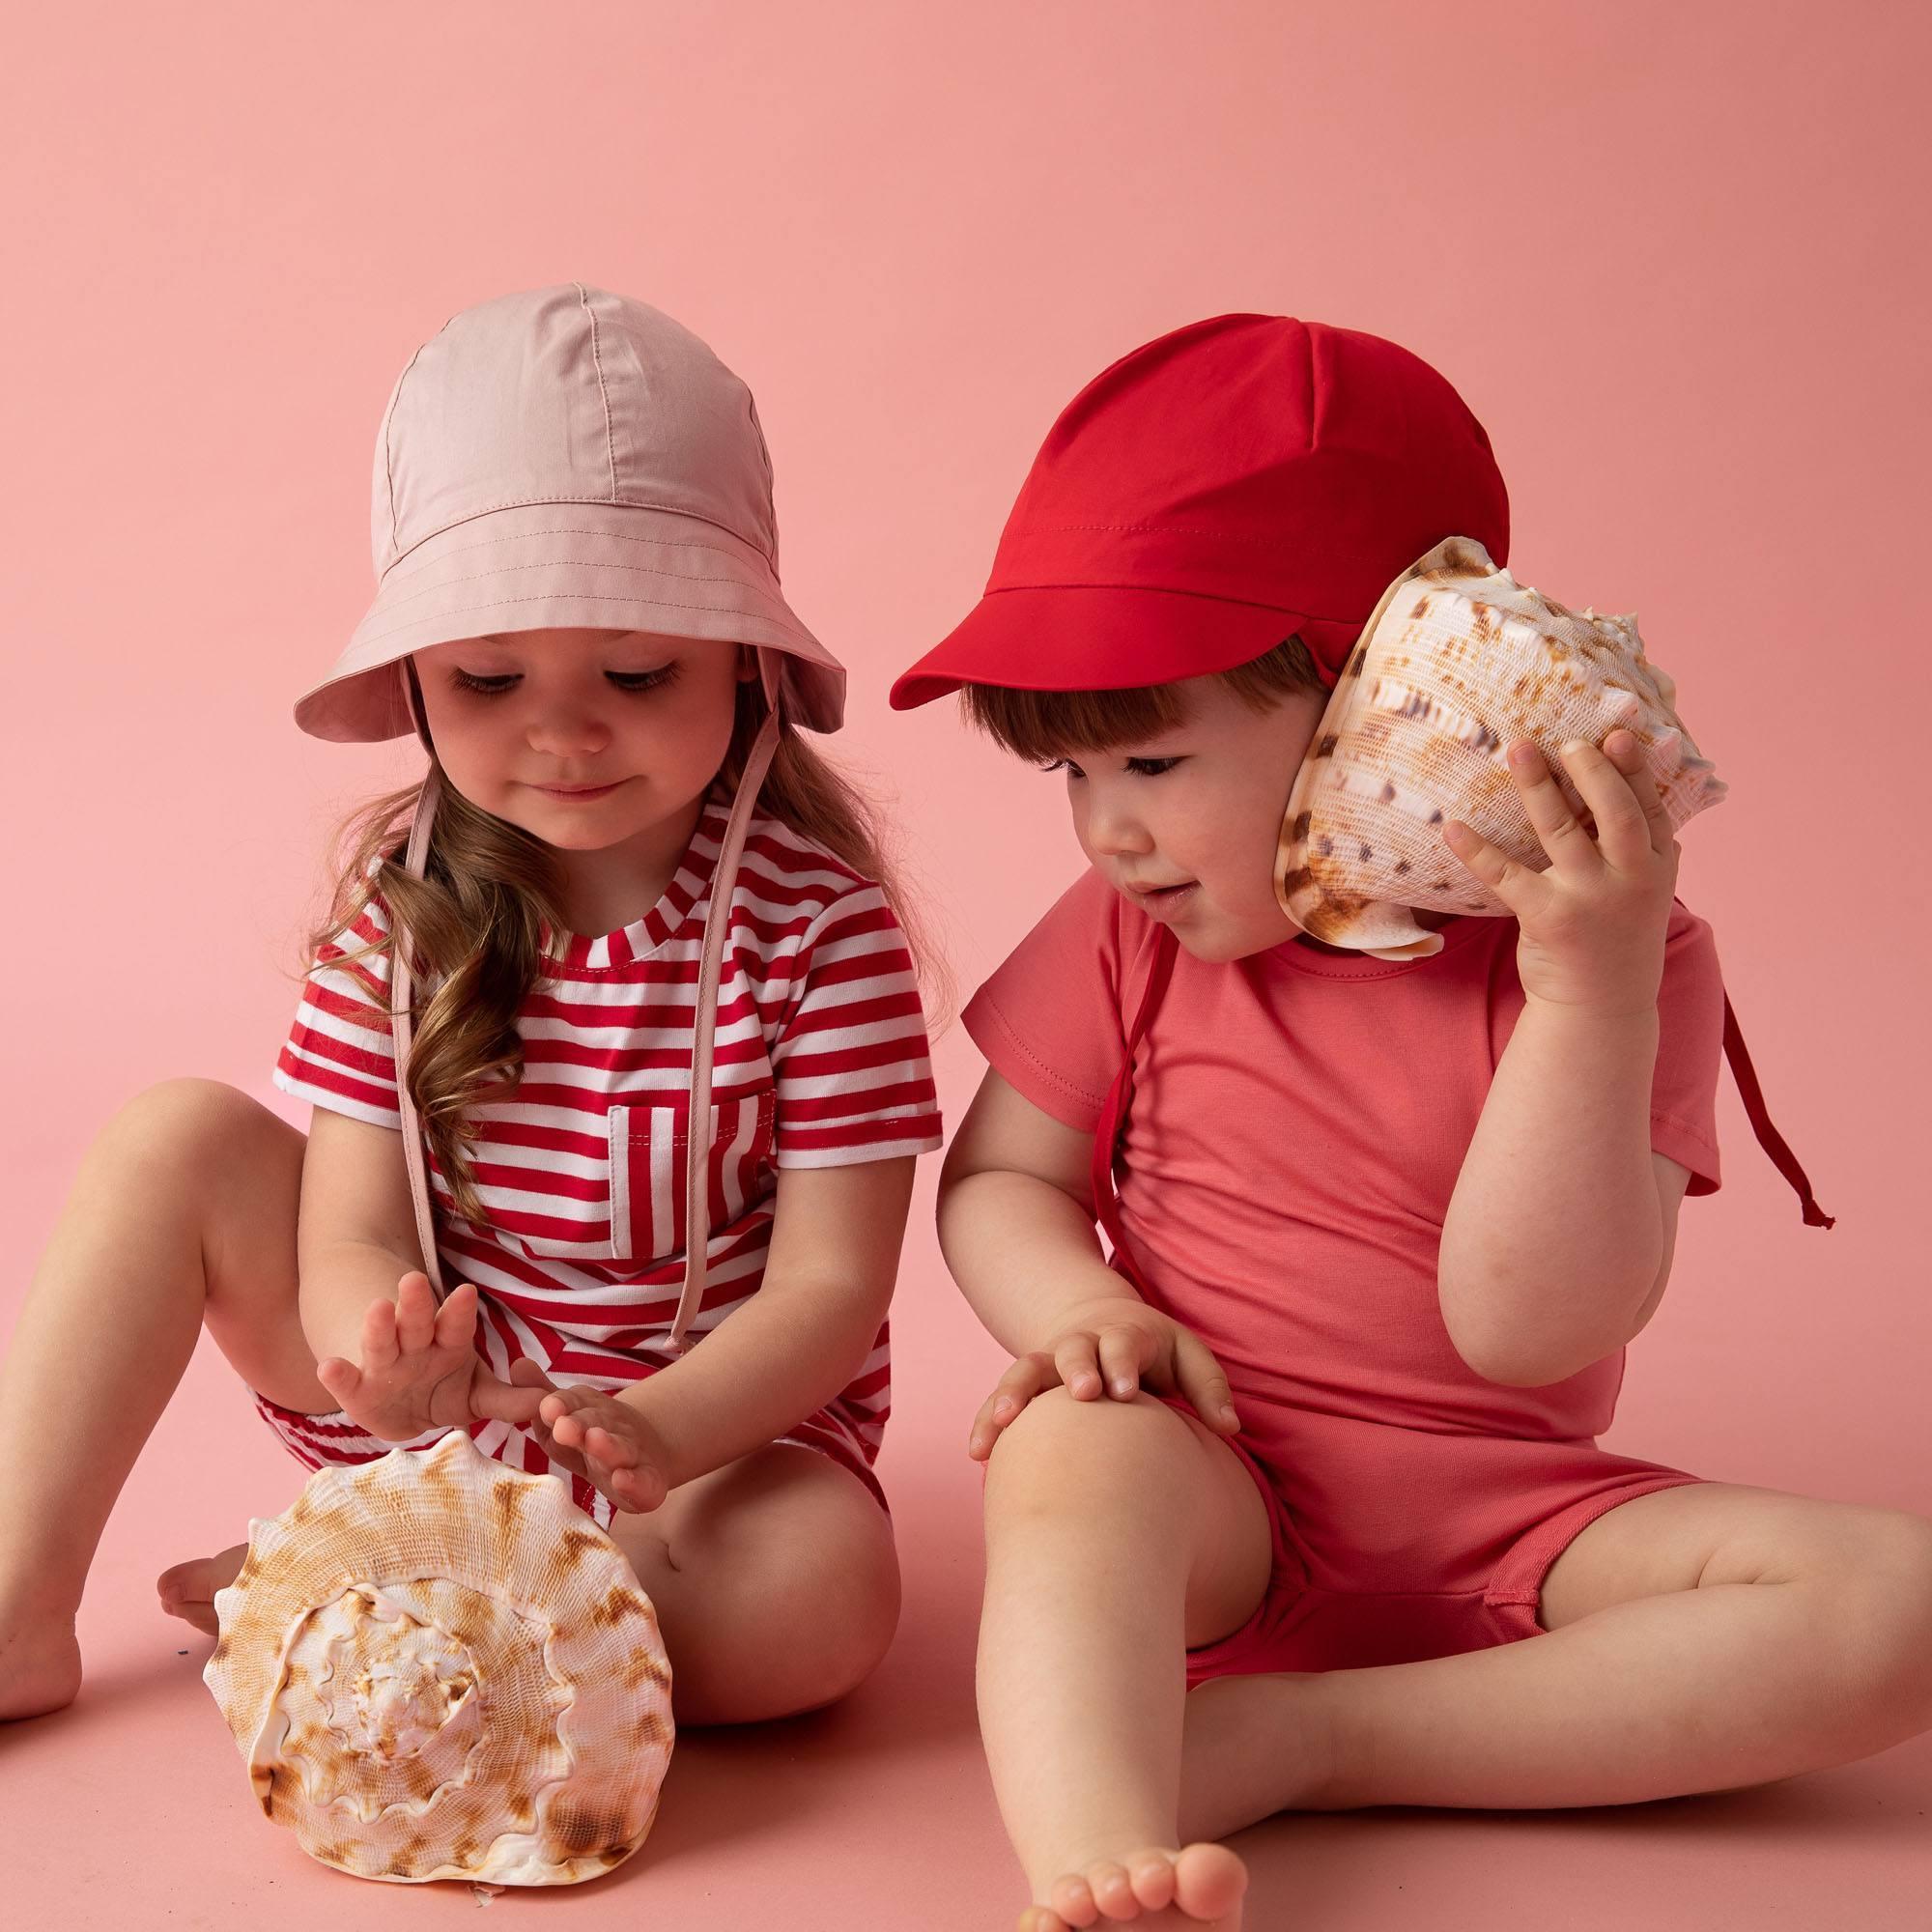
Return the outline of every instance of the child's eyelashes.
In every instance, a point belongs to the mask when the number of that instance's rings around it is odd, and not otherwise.
[[[1179,756],[1165,757],[1130,757],[1123,760],[1124,770],[1131,775],[1151,777],[1158,777],[1178,766],[1184,759]],[[1081,768],[1070,760],[1063,757],[1041,766],[1041,771],[1047,773],[1065,771],[1070,779],[1083,779],[1086,775]]]
[[[634,694],[666,687],[675,678],[680,666],[675,663],[645,672],[606,671],[605,678],[614,687],[622,692]],[[484,696],[500,695],[522,682],[522,673],[483,675],[453,668],[451,674],[452,683],[458,688]]]

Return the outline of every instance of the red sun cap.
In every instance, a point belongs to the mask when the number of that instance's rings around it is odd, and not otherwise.
[[[1485,431],[1447,380],[1412,353],[1375,335],[1282,317],[1235,313],[1193,323],[1127,354],[1086,386],[1053,424],[1007,522],[984,595],[961,624],[893,685],[892,707],[908,710],[972,682],[1029,690],[1095,690],[1149,686],[1232,668],[1299,634],[1330,685],[1388,582],[1447,535],[1475,537],[1499,565],[1508,560],[1508,496]]]

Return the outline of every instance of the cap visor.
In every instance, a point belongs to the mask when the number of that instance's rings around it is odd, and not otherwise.
[[[1341,653],[1359,632],[1360,624],[1191,593],[1129,586],[1054,586],[989,591],[950,635],[896,680],[889,694],[892,709],[910,710],[970,683],[1023,690],[1084,691],[1140,688],[1230,669],[1264,654],[1298,633],[1312,643],[1339,639]]]

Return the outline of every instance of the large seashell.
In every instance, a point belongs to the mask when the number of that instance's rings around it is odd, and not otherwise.
[[[1598,745],[1616,725],[1631,729],[1641,747],[1674,831],[1727,791],[1676,715],[1674,682],[1646,659],[1634,617],[1570,611],[1494,566],[1480,542],[1453,536],[1427,553],[1385,590],[1342,671],[1290,794],[1274,869],[1277,899],[1297,927],[1327,944],[1395,960],[1438,952],[1442,939],[1413,918],[1413,906],[1460,915],[1508,916],[1509,908],[1464,867],[1440,838],[1442,821],[1458,817],[1509,856],[1537,870],[1548,864],[1505,763],[1506,745],[1526,736],[1541,747],[1573,812],[1587,821],[1588,810],[1563,772],[1557,748],[1575,738]]]
[[[263,1808],[319,1861],[355,1876],[410,1882],[449,1879],[497,1885],[559,1885],[598,1876],[629,1857],[649,1832],[673,1741],[668,1667],[652,1606],[615,1543],[570,1501],[560,1477],[526,1475],[484,1457],[459,1429],[425,1452],[397,1449],[367,1465],[320,1469],[284,1516],[251,1522],[248,1554],[233,1584],[214,1597],[220,1637],[204,1674],[242,1750]]]

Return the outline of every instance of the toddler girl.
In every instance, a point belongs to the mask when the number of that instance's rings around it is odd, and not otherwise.
[[[839,725],[845,675],[780,592],[770,464],[750,391],[693,334],[646,305],[574,283],[491,300],[457,315],[412,357],[389,397],[373,466],[377,597],[333,671],[297,705],[300,727],[329,741],[421,737],[428,776],[363,811],[274,1081],[315,1107],[307,1139],[234,1090],[185,1079],[139,1094],[89,1150],[35,1280],[0,1387],[0,1437],[14,1477],[0,1505],[0,1718],[55,1710],[79,1687],[73,1614],[107,1511],[207,1324],[282,1442],[307,1466],[360,1462],[461,1429],[512,1467],[564,1471],[577,1501],[615,1535],[658,1609],[682,1722],[768,1719],[835,1700],[882,1657],[897,1618],[898,1572],[875,1462],[889,1406],[887,1318],[916,1157],[941,1140],[915,972],[866,808],[797,732]],[[206,1631],[241,1548],[165,1573],[162,1603]]]

